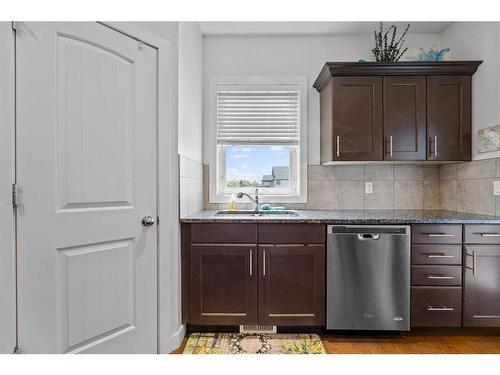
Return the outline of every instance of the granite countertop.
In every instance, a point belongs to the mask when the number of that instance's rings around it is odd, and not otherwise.
[[[420,223],[439,224],[500,224],[500,217],[494,216],[473,214],[439,210],[295,210],[300,215],[294,216],[279,214],[267,214],[255,217],[251,217],[244,215],[233,214],[229,215],[215,216],[216,210],[203,210],[180,219],[180,223],[314,223],[337,224],[360,224],[364,225],[375,224],[416,224]]]

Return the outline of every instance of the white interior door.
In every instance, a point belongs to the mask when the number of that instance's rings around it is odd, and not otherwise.
[[[156,219],[156,50],[98,23],[23,23],[17,23],[17,154],[20,203],[18,210],[18,294],[19,344],[21,352],[153,353],[157,352],[157,224],[147,227],[140,222],[147,215]]]
[[[0,353],[12,353],[16,345],[16,317],[15,276],[14,217],[11,198],[11,185],[14,181],[14,94],[15,90],[14,71],[14,35],[10,22],[0,22],[0,70],[0,194],[0,318]]]

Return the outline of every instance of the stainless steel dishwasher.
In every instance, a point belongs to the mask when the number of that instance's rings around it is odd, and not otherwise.
[[[327,329],[360,330],[392,330],[399,331],[410,330],[410,226],[377,226],[333,225],[328,227],[327,250]]]

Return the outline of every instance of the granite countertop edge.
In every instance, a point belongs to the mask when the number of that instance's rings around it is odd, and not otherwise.
[[[215,216],[216,210],[203,210],[185,217],[180,218],[180,223],[296,223],[337,224],[354,225],[359,224],[363,225],[420,224],[500,224],[500,216],[494,216],[438,210],[295,210],[300,215],[297,217],[284,217],[280,214],[255,217],[246,217],[238,215],[234,215],[234,217],[221,217]]]

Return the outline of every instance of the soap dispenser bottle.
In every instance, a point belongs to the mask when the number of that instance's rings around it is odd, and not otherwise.
[[[235,194],[232,194],[230,200],[230,202],[228,206],[228,210],[231,211],[236,211],[237,209],[236,202],[236,198]]]

